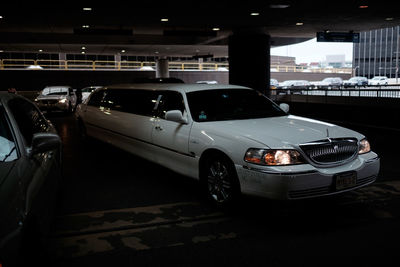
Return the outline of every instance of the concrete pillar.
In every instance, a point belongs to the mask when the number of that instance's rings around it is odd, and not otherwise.
[[[159,58],[156,62],[156,78],[169,78],[169,72],[168,59],[164,58]]]
[[[247,86],[257,90],[269,96],[270,94],[270,37],[268,34],[264,33],[262,29],[243,29],[234,31],[232,35],[229,38],[229,46],[228,50],[229,58],[229,83],[238,85]]]
[[[59,68],[65,69],[67,68],[67,64],[66,59],[67,61],[66,53],[59,53]]]

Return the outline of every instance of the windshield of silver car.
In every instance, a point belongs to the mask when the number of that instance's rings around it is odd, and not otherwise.
[[[45,95],[67,95],[68,93],[68,88],[64,88],[60,87],[62,88],[47,88],[43,89],[42,93],[40,94]]]
[[[214,90],[206,90],[187,93],[187,97],[190,111],[194,121],[199,122],[213,121],[250,119],[283,116],[288,115],[274,103],[262,94],[255,90],[243,89],[216,89]]]

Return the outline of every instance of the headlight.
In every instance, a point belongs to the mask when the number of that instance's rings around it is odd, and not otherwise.
[[[63,104],[67,102],[67,100],[68,99],[64,98],[60,100],[59,99],[59,103],[63,103]]]
[[[372,151],[371,150],[370,144],[367,139],[364,139],[360,141],[359,146],[359,152],[357,153],[362,154]]]
[[[298,151],[285,149],[280,150],[262,149],[251,148],[246,152],[244,160],[250,163],[262,165],[277,166],[288,165],[301,164],[305,163],[305,162],[301,155]]]

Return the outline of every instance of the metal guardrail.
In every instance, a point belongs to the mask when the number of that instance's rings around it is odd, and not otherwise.
[[[383,85],[381,86],[372,86],[359,88],[355,89],[356,88],[348,89],[350,88],[332,89],[318,89],[312,88],[290,89],[276,89],[271,91],[271,96],[288,95],[294,95],[317,96],[323,96],[328,97],[332,96],[339,97],[355,97],[390,98],[400,98],[400,85],[389,85],[385,86]]]
[[[88,60],[50,60],[40,59],[36,60],[30,59],[2,59],[0,62],[0,70],[9,69],[40,69],[57,70],[61,69],[66,70],[156,70],[156,63],[151,61],[110,61],[94,60],[96,61]],[[181,62],[169,61],[169,70],[194,70],[203,71],[201,70],[225,71],[229,69],[229,63],[212,63],[208,62],[204,63],[190,62]],[[309,69],[303,66],[287,65],[270,65],[271,72],[296,72],[319,73],[351,73],[351,68],[339,68],[341,69],[323,68]]]
[[[21,59],[2,59],[0,62],[0,70],[9,69],[29,69],[68,70],[156,70],[156,63],[149,61],[104,61],[98,60],[94,61],[90,60],[43,60]],[[226,63],[206,63],[184,62],[169,62],[169,70],[228,70],[230,64]]]

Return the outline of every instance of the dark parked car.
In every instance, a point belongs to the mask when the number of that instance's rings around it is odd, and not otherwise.
[[[356,76],[358,77],[353,77],[348,80],[344,81],[343,84],[343,85],[345,88],[352,87],[354,88],[355,87],[367,86],[368,84],[368,79],[365,77],[360,77]]]
[[[318,84],[317,88],[322,89],[340,89],[343,85],[343,80],[339,77],[329,77],[324,79]]]
[[[34,103],[21,96],[0,92],[0,99],[0,266],[27,264],[26,260],[32,263],[32,255],[39,255],[42,237],[46,234],[50,227],[55,200],[61,179],[61,141],[53,126],[43,115]]]

